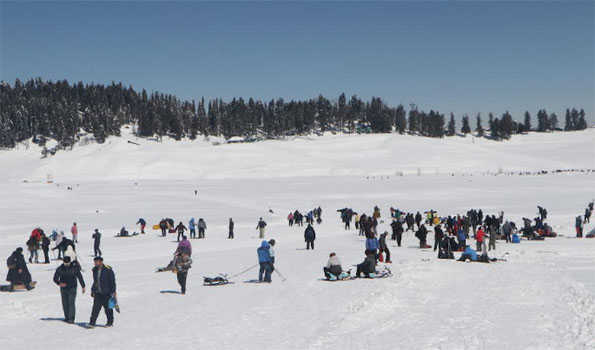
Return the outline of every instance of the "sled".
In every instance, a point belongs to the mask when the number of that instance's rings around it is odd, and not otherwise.
[[[216,277],[208,277],[204,276],[203,279],[203,285],[206,286],[217,286],[229,284],[230,284],[234,283],[228,280],[227,275],[221,274]]]
[[[153,225],[152,228],[154,230],[161,230],[160,226],[157,224],[158,225]]]
[[[134,233],[124,236],[122,236],[118,234],[117,234],[113,237],[120,238],[127,238],[134,237],[139,235],[139,233],[135,232]]]
[[[11,289],[11,285],[0,285],[0,291],[7,292],[23,290],[23,291],[27,291],[26,286],[23,284],[16,284],[15,286],[14,284],[14,289]],[[29,285],[33,288],[31,289],[35,288],[37,282],[36,281],[32,281]]]

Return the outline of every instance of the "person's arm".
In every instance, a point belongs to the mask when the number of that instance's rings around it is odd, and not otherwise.
[[[85,293],[86,286],[80,269],[78,269],[76,276],[78,280],[81,285],[83,294]]]
[[[54,274],[53,279],[54,283],[56,283],[56,285],[60,285],[60,276],[59,269],[57,269]]]
[[[115,273],[110,268],[111,273],[110,276],[113,288],[112,296],[116,296],[116,284]]]

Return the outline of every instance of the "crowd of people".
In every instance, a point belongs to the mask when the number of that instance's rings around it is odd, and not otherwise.
[[[324,277],[330,281],[343,280],[362,277],[371,278],[384,277],[388,274],[377,271],[378,263],[391,264],[391,251],[387,240],[395,241],[397,247],[401,247],[403,236],[410,230],[418,240],[420,249],[434,249],[440,259],[455,259],[454,252],[460,252],[459,261],[493,262],[497,260],[488,256],[488,252],[496,251],[498,239],[512,244],[520,242],[521,237],[530,240],[539,240],[557,235],[547,223],[548,210],[538,205],[535,219],[523,218],[523,226],[519,229],[516,223],[506,218],[503,211],[490,215],[479,209],[471,209],[462,214],[441,216],[433,208],[423,212],[408,212],[391,207],[387,218],[392,232],[378,232],[379,224],[384,223],[380,208],[376,205],[369,215],[357,212],[350,208],[338,209],[344,230],[351,230],[352,221],[359,236],[365,237],[364,260],[356,266],[355,276],[349,270],[345,271],[337,254],[333,251],[323,269]],[[28,263],[40,263],[39,249],[43,254],[43,264],[50,264],[50,252],[58,251],[55,260],[62,260],[61,265],[56,269],[53,280],[60,289],[65,322],[74,323],[76,313],[75,304],[79,284],[85,294],[86,287],[76,249],[79,238],[78,226],[74,222],[70,230],[71,238],[66,237],[63,231],[53,230],[49,236],[40,228],[34,228],[26,243],[29,253]],[[204,239],[207,226],[204,218],[190,218],[187,227],[182,220],[176,226],[173,219],[165,218],[152,228],[161,231],[162,236],[168,233],[177,234],[178,244],[173,258],[168,266],[157,271],[175,271],[181,294],[185,294],[188,274],[192,266],[192,245],[189,239]],[[89,326],[94,326],[102,307],[105,311],[108,327],[114,323],[113,308],[117,306],[115,274],[110,266],[103,264],[101,245],[102,233],[96,228],[91,237],[93,241],[94,266],[92,271],[93,283],[91,290],[93,305]],[[261,216],[255,225],[261,242],[257,249],[258,282],[270,283],[275,270],[275,239],[264,240],[267,224]],[[322,223],[322,209],[319,207],[308,211],[304,216],[298,209],[288,214],[287,219],[290,227],[304,227],[305,250],[315,249],[316,231],[313,225]],[[17,248],[7,260],[8,272],[7,279],[10,283],[10,289],[20,286],[30,291],[34,286],[22,248]],[[590,202],[585,210],[585,215],[576,217],[576,236],[583,237],[583,224],[589,223],[594,203]],[[234,218],[229,218],[227,239],[234,239]],[[427,244],[428,226],[434,233],[433,247]],[[145,234],[146,220],[141,218],[136,222],[140,227],[141,234]],[[130,236],[124,227],[117,236]]]

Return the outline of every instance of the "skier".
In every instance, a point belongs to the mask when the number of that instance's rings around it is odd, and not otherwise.
[[[180,241],[176,250],[176,255],[183,254],[190,256],[192,255],[192,247],[190,242],[185,235],[182,235],[182,238],[181,243]]]
[[[189,221],[189,226],[188,226],[190,234],[190,239],[195,239],[196,237],[196,222],[194,217],[192,217]]]
[[[92,237],[94,241],[94,257],[101,256],[102,254],[101,249],[100,251],[101,233],[97,230],[99,229],[95,229],[93,234]]]
[[[229,218],[229,230],[228,239],[234,239],[234,222],[232,218]]]
[[[77,261],[71,261],[70,257],[66,256],[63,260],[63,264],[58,267],[54,274],[53,281],[60,287],[60,291],[64,316],[64,321],[73,325],[75,318],[75,303],[77,292],[77,279],[81,286],[83,295],[85,292],[85,283],[81,271],[81,267]]]
[[[93,301],[92,311],[89,326],[93,328],[96,324],[96,321],[102,308],[104,309],[107,319],[106,327],[110,327],[113,326],[114,320],[113,311],[109,306],[110,297],[116,297],[116,284],[115,275],[111,267],[103,263],[103,257],[94,257],[94,268],[92,269],[93,283],[91,290]]]
[[[198,236],[199,239],[204,239],[205,237],[205,232],[207,227],[206,223],[203,218],[199,218],[198,224],[197,225],[199,233]]]
[[[31,275],[27,267],[25,259],[23,255],[23,250],[20,246],[11,254],[7,260],[8,273],[6,279],[6,281],[10,282],[10,290],[14,290],[15,286],[21,284],[25,286],[28,291],[34,288],[31,284],[32,280]]]
[[[307,246],[306,248],[308,251],[311,247],[311,249],[314,250],[314,243],[316,236],[315,231],[310,223],[305,230],[304,234],[304,238]]]
[[[176,255],[175,265],[177,280],[181,288],[181,294],[185,296],[186,290],[186,286],[188,271],[191,268],[192,260],[188,254],[184,252]],[[185,236],[183,237],[184,241],[188,242]]]
[[[260,267],[259,272],[259,279],[258,277],[259,282],[263,282],[271,283],[271,275],[273,271],[274,267],[271,259],[270,252],[270,247],[269,243],[265,240],[263,240],[260,247],[257,250],[258,259]],[[262,277],[264,273],[264,278]]]
[[[379,259],[381,263],[383,260],[383,253],[386,254],[386,258],[384,260],[385,263],[392,263],[390,257],[390,251],[387,244],[386,243],[386,238],[388,234],[386,231],[380,235],[379,244]]]
[[[178,225],[177,225],[175,229],[177,232],[177,242],[180,242],[180,238],[184,236],[185,231],[188,230],[186,226],[180,221]]]
[[[263,220],[262,216],[258,221],[256,229],[259,231],[259,238],[262,239],[264,238],[265,232],[265,228],[267,225],[267,223]]]
[[[336,255],[337,254],[333,252],[329,254],[329,258],[327,264],[323,269],[324,274],[327,279],[332,280],[336,280],[342,273],[342,268],[341,263],[339,259]]]
[[[139,218],[139,219],[136,224],[139,225],[140,223],[141,234],[145,234],[146,221],[142,218]]]
[[[44,262],[45,264],[49,264],[50,263],[49,254],[49,249],[51,242],[49,238],[44,234],[46,233],[41,233],[41,245],[44,256]]]
[[[78,243],[78,228],[76,222],[74,222],[72,228],[71,226],[72,241],[76,243]]]
[[[376,274],[376,254],[374,251],[366,250],[365,253],[365,258],[363,262],[357,265],[356,277],[361,277],[362,272],[365,277],[369,278],[371,274]]]

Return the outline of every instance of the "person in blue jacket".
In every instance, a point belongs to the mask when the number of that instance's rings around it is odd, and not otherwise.
[[[378,259],[378,254],[379,244],[378,239],[374,236],[371,237],[366,239],[366,250],[372,252]]]
[[[270,253],[270,247],[269,243],[265,240],[263,240],[260,247],[257,250],[258,258],[260,267],[259,272],[259,282],[263,282],[271,283],[271,275],[273,271],[273,265]],[[264,273],[264,279],[262,278]]]
[[[460,261],[467,261],[465,260],[477,261],[478,259],[477,252],[470,247],[471,246],[466,246],[466,247],[464,251],[459,260]]]
[[[461,228],[459,228],[457,235],[458,242],[459,246],[459,249],[462,249],[466,247],[466,235],[463,229]]]
[[[189,224],[190,238],[196,238],[196,222],[194,217],[192,217],[189,222]]]

